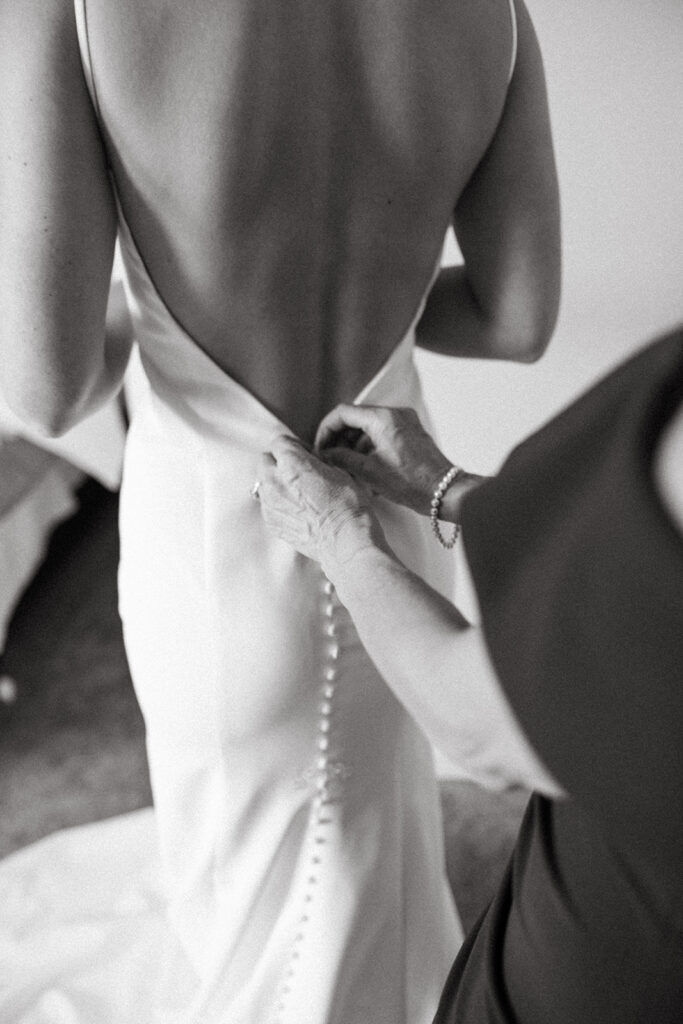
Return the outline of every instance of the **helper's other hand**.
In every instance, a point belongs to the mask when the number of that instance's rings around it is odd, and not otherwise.
[[[452,465],[422,426],[414,409],[341,404],[323,419],[317,433],[315,445],[322,458],[329,464],[345,470],[373,492],[424,515],[429,515],[431,499],[439,482]],[[449,491],[442,505],[441,518],[456,522],[459,517],[460,502],[466,491],[483,480],[480,476],[463,472]]]

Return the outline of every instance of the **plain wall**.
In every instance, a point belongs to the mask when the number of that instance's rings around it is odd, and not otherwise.
[[[494,472],[512,446],[560,409],[591,382],[657,334],[683,320],[683,0],[574,0],[527,0],[544,55],[560,183],[563,220],[563,298],[557,330],[546,356],[530,367],[475,360],[454,360],[419,352],[418,358],[426,393],[444,449],[452,460],[482,472]]]

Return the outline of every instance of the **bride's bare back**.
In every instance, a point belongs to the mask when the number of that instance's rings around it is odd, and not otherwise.
[[[380,366],[411,323],[434,270],[446,228],[474,172],[500,128],[514,40],[509,0],[436,0],[428,6],[409,0],[291,0],[281,5],[270,0],[120,1],[87,0],[88,37],[105,146],[125,214],[154,283],[176,319],[210,356],[302,435],[311,437],[322,415],[337,402],[352,397]],[[77,284],[71,319],[96,316],[82,296],[85,280],[101,291],[113,237],[113,218],[95,118],[83,85],[70,0],[35,1],[41,26],[53,19],[52,37],[42,28],[41,74],[70,96],[64,111],[50,110],[51,123],[68,116],[68,129],[80,151],[66,190],[71,227],[63,211],[56,215],[60,234],[71,233],[69,266],[82,259],[88,268]],[[463,210],[463,233],[475,265],[482,256]],[[530,31],[525,14],[520,29],[520,60]],[[65,174],[64,159],[51,161],[52,175]],[[33,307],[48,301],[37,292]]]

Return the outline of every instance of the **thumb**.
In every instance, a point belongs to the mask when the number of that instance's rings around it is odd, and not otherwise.
[[[366,474],[366,469],[365,465],[367,457],[357,452],[347,448],[339,447],[335,447],[321,451],[320,456],[324,462],[343,470],[356,477],[363,479]]]

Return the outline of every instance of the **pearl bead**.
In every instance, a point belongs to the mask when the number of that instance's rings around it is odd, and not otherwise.
[[[309,869],[311,873],[307,878],[303,900],[304,910],[299,919],[300,928],[296,933],[285,975],[285,984],[280,988],[277,1019],[271,1018],[271,1024],[282,1024],[280,1016],[287,1004],[285,998],[291,991],[290,981],[296,973],[293,963],[301,958],[301,945],[305,937],[305,926],[309,919],[307,911],[314,901],[313,888],[319,884],[320,879],[319,872],[324,864],[323,847],[327,841],[322,831],[335,820],[324,808],[336,802],[336,798],[331,796],[330,786],[335,776],[343,777],[335,766],[331,766],[329,754],[331,723],[330,719],[333,714],[333,699],[336,689],[337,668],[335,664],[340,655],[340,646],[337,637],[337,625],[335,621],[335,590],[332,582],[323,576],[322,590],[327,599],[321,602],[323,634],[328,638],[325,647],[325,663],[321,666],[323,679],[320,691],[319,717],[317,723],[315,773],[313,780],[315,791],[312,802],[309,837],[313,845],[310,851]],[[310,771],[305,775],[310,779]]]

